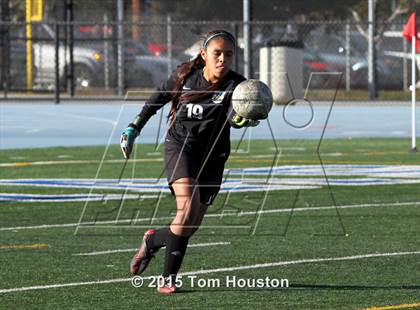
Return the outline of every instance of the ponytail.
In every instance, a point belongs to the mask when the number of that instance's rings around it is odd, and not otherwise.
[[[181,65],[177,69],[174,74],[175,82],[175,86],[173,90],[172,99],[171,97],[172,104],[170,112],[168,117],[172,117],[176,112],[176,111],[182,91],[182,89],[186,81],[186,78],[196,69],[201,70],[205,65],[204,61],[199,53],[193,60],[192,60]]]

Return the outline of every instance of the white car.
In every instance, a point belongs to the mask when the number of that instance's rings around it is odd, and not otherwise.
[[[81,38],[76,36],[74,39],[73,50],[73,59],[74,81],[76,88],[83,89],[96,86],[101,87],[107,83],[111,86],[115,86],[117,79],[117,73],[115,41],[110,40],[93,40],[89,38]],[[34,87],[41,89],[53,89],[55,84],[55,32],[49,24],[33,24],[33,43]],[[60,34],[59,57],[59,68],[60,84],[64,85],[66,79],[69,75],[70,54],[69,49],[64,46],[64,27],[61,26]],[[129,47],[125,49],[125,67],[131,70],[135,61],[135,49]]]

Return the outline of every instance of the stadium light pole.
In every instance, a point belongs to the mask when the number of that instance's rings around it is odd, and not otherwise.
[[[375,9],[376,11],[376,0],[369,0],[368,7],[368,85],[369,95],[370,99],[376,99],[377,97],[376,69],[376,54],[374,42],[374,38],[376,22]]]
[[[251,23],[250,25],[251,17],[251,1],[253,0],[243,0],[243,28],[244,50],[244,76],[247,78],[251,78]]]

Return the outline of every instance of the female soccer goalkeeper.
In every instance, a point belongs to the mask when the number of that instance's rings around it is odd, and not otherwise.
[[[178,291],[174,280],[179,270],[190,238],[199,227],[208,207],[214,200],[220,188],[225,163],[230,153],[230,127],[239,128],[246,126],[255,126],[258,122],[241,118],[231,109],[231,98],[234,88],[246,78],[230,70],[236,51],[236,40],[229,32],[222,30],[208,32],[204,39],[201,50],[195,59],[179,66],[167,81],[149,98],[141,111],[122,133],[120,142],[124,157],[128,158],[132,150],[135,139],[152,115],[167,103],[172,101],[168,122],[169,127],[165,141],[164,154],[165,169],[171,191],[175,195],[177,210],[176,215],[169,227],[157,230],[149,229],[144,235],[142,244],[131,262],[131,274],[141,274],[145,270],[153,256],[161,247],[166,246],[166,253],[163,276],[165,280],[158,288],[159,293],[170,294]]]

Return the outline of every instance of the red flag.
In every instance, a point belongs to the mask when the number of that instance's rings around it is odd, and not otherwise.
[[[403,31],[403,35],[407,40],[411,42],[413,36],[417,37],[416,38],[416,51],[419,52],[420,52],[420,41],[417,34],[416,16],[416,12],[415,12],[413,13],[412,13],[408,20],[408,21],[404,27]]]

